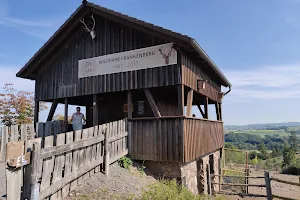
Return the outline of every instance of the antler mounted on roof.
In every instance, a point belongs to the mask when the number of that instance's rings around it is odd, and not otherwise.
[[[93,26],[90,28],[86,25],[86,24],[84,20],[85,20],[84,18],[81,20],[79,21],[85,26],[83,27],[85,31],[89,32],[92,38],[92,40],[96,37],[95,30],[94,32],[95,24],[95,20],[93,16],[93,14],[90,16],[92,20],[93,21],[89,23]]]

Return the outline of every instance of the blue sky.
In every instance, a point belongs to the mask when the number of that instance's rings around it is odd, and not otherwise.
[[[225,124],[242,124],[276,122],[300,121],[299,109],[300,111],[300,87],[300,0],[250,0],[246,1],[234,0],[220,1],[184,0],[94,0],[92,2],[123,13],[195,38],[202,47],[229,79],[233,86],[231,93],[224,97],[223,106],[223,116]],[[0,86],[9,81],[14,83],[16,88],[34,92],[34,82],[16,78],[15,74],[33,55],[74,11],[81,4],[81,0],[63,1],[54,0],[50,1],[40,1],[0,0],[0,68],[2,72],[0,76]],[[45,120],[46,112],[42,112],[40,118]],[[59,107],[58,112],[62,113],[63,108]],[[195,108],[194,113],[199,114]]]

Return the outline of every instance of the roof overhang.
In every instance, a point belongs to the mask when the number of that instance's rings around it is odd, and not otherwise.
[[[133,26],[142,30],[150,32],[155,35],[159,37],[167,38],[174,41],[180,46],[196,53],[209,64],[209,66],[212,70],[218,77],[220,81],[223,86],[231,88],[231,84],[220,70],[200,46],[195,39],[189,37],[154,25],[122,14],[88,2],[79,6],[76,10],[65,22],[54,34],[39,50],[25,65],[16,75],[18,77],[35,80],[36,76],[34,72],[38,66],[46,60],[55,50],[68,36],[72,31],[79,23],[79,19],[83,17],[90,12],[109,18],[113,20],[116,20],[129,26]]]

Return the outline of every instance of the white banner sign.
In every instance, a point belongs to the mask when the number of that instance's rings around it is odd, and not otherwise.
[[[112,54],[80,60],[78,64],[79,68],[78,75],[79,78],[109,74],[144,69],[177,64],[177,51],[173,47],[172,42],[167,44],[159,45],[135,50],[118,53]]]

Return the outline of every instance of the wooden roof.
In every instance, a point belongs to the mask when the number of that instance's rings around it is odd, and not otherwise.
[[[56,49],[68,36],[76,26],[81,22],[78,21],[88,13],[91,12],[96,14],[121,23],[138,29],[142,31],[150,33],[159,37],[163,39],[170,40],[188,51],[192,52],[197,53],[198,57],[205,60],[212,69],[218,79],[220,79],[222,85],[231,87],[231,84],[203,50],[194,39],[186,35],[184,35],[172,31],[132,17],[114,11],[89,2],[83,1],[83,4],[79,6],[76,10],[65,22],[54,34],[35,54],[25,65],[17,74],[17,78],[18,77],[35,80],[36,74],[36,68],[52,54]]]

